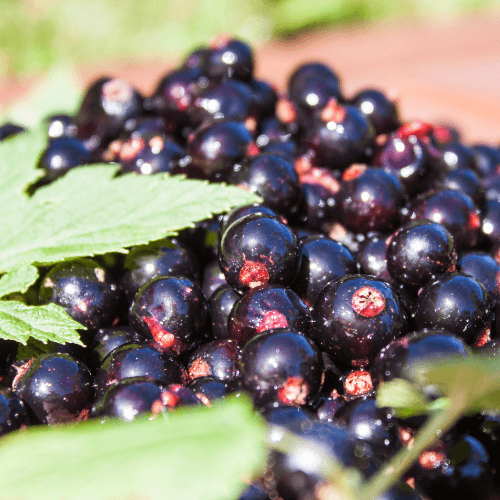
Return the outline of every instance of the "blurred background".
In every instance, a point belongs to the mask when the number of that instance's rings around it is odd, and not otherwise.
[[[8,109],[11,102],[28,93],[33,94],[33,84],[46,74],[61,87],[67,86],[70,69],[80,88],[99,75],[106,73],[127,78],[144,92],[151,91],[158,79],[188,51],[224,31],[251,42],[257,51],[257,74],[283,87],[287,74],[300,62],[313,59],[326,61],[342,76],[348,93],[371,84],[399,93],[403,110],[413,117],[422,109],[420,104],[407,106],[411,95],[428,92],[427,100],[436,101],[433,89],[447,93],[461,78],[470,83],[462,87],[463,94],[448,96],[447,100],[464,102],[467,109],[481,107],[489,116],[500,111],[498,107],[491,109],[483,102],[500,96],[500,0],[403,0],[396,2],[381,0],[167,0],[152,0],[1,0],[0,33],[0,111]],[[63,109],[75,96],[59,91],[55,92]],[[431,117],[446,116],[444,108]],[[480,104],[466,101],[480,97]],[[469,65],[464,67],[464,54]]]

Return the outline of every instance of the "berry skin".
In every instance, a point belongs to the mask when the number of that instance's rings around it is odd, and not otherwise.
[[[14,392],[7,388],[0,388],[0,437],[10,432],[26,426],[29,424],[29,416],[26,408],[23,402]]]
[[[48,272],[43,281],[40,290],[40,299],[42,303],[54,303],[63,307],[71,317],[88,328],[94,330],[111,326],[118,316],[122,296],[120,290],[108,276],[105,270],[90,258],[59,263]]]
[[[392,230],[400,221],[400,210],[405,202],[405,192],[396,176],[377,168],[368,167],[364,165],[354,165],[344,172],[338,197],[339,206],[342,215],[341,219],[346,229],[365,234],[371,231],[377,231],[386,232]]]
[[[50,353],[35,357],[22,366],[13,382],[13,389],[22,400],[34,413],[40,422],[47,424],[57,424],[86,418],[94,397],[93,380],[88,368],[82,363],[71,356],[63,353]]]
[[[238,291],[242,292],[265,284],[287,286],[291,284],[296,275],[300,265],[301,253],[297,237],[287,225],[274,218],[259,214],[244,216],[232,224],[223,234],[219,246],[219,265],[228,283]]]
[[[393,455],[401,448],[402,444],[399,435],[399,427],[394,417],[387,408],[377,408],[374,396],[365,398],[353,400],[348,402],[339,409],[335,414],[334,422],[345,427],[351,435],[368,443],[379,457],[385,459]]]
[[[119,283],[130,302],[141,287],[153,278],[160,276],[183,276],[198,283],[199,275],[198,263],[193,253],[187,246],[175,239],[162,240],[161,244],[137,247],[131,250],[127,255],[124,262],[124,272]]]
[[[200,346],[191,355],[187,364],[188,372],[191,379],[207,376],[211,376],[218,379],[227,381],[234,380],[239,377],[239,373],[237,365],[241,352],[236,342],[229,339],[211,341]]]
[[[94,346],[93,353],[96,354],[99,366],[109,353],[115,349],[125,344],[132,342],[138,342],[143,340],[140,335],[135,332],[131,327],[114,327],[112,328],[105,328],[98,331],[94,337]]]
[[[312,308],[318,296],[324,287],[331,281],[337,279],[346,274],[355,274],[358,270],[356,260],[350,251],[343,245],[329,238],[321,236],[311,236],[300,239],[300,243],[302,248],[302,259],[298,274],[292,285],[292,289],[296,292],[309,308]]]
[[[105,359],[96,373],[95,380],[95,386],[100,394],[108,387],[126,379],[137,377],[145,378],[157,381],[165,386],[172,383],[181,383],[187,380],[187,373],[185,369],[177,358],[158,351],[150,344],[143,342],[131,342],[116,348]]]
[[[218,378],[210,376],[201,376],[203,377],[198,377],[191,381],[186,388],[192,392],[201,402],[207,406],[211,406],[212,402],[219,399],[223,399],[227,396],[236,392],[240,388],[237,382],[233,380],[222,380]]]
[[[360,243],[359,248],[356,254],[356,258],[363,273],[375,276],[386,281],[390,281],[391,277],[388,271],[387,266],[386,252],[389,241],[387,236],[377,232],[367,235],[366,239]]]
[[[310,336],[332,357],[334,362],[357,367],[363,367],[369,364],[380,349],[396,338],[406,334],[407,322],[406,314],[398,296],[388,283],[370,276],[356,275],[347,275],[327,284],[318,298],[312,311],[313,325]]]
[[[151,280],[140,288],[132,303],[129,313],[129,323],[131,327],[146,338],[155,341],[158,348],[172,351],[178,354],[184,351],[192,342],[198,342],[203,339],[203,329],[206,325],[208,320],[208,304],[199,286],[192,281],[182,277],[160,277]]]
[[[426,219],[441,224],[452,234],[457,251],[474,247],[478,240],[481,225],[480,212],[470,197],[459,191],[447,189],[439,189],[427,192],[416,198],[411,205],[411,213],[410,218],[416,220],[421,220]]]
[[[417,328],[443,328],[465,340],[467,344],[472,344],[482,336],[490,328],[492,319],[492,305],[486,289],[475,279],[463,273],[455,272],[441,275],[421,289],[418,296],[413,317]]]
[[[137,377],[122,381],[109,387],[95,402],[92,409],[92,417],[117,417],[122,420],[128,421],[132,421],[140,414],[151,412],[156,401],[160,400],[163,388],[159,382],[152,380]]]
[[[228,178],[228,182],[260,196],[263,200],[263,204],[278,213],[287,216],[297,211],[299,202],[301,198],[301,188],[298,177],[291,163],[280,156],[269,154],[260,154],[249,158],[243,162],[234,166],[232,171]]]
[[[4,141],[3,140],[18,134],[25,131],[26,129],[22,126],[11,123],[5,123],[0,126],[0,141]]]
[[[376,135],[389,133],[395,131],[400,124],[397,107],[383,92],[375,89],[365,89],[355,94],[350,103],[359,108],[362,113],[366,116],[374,128]]]
[[[309,310],[296,293],[289,289],[274,285],[264,285],[248,291],[236,301],[228,318],[228,327],[229,337],[242,346],[257,334],[276,328],[290,328],[303,333],[308,333],[311,318]]]
[[[225,180],[233,165],[243,159],[252,143],[252,136],[242,123],[231,121],[223,121],[221,122],[207,122],[196,129],[188,139],[187,146],[187,153],[191,158],[191,162],[186,168],[186,174],[200,176],[213,181],[221,181]]]
[[[251,48],[247,43],[231,37],[225,34],[215,37],[210,46],[210,50],[206,57],[204,69],[209,80],[217,80],[231,78],[249,82],[253,76],[254,62],[254,56]]]
[[[450,271],[454,271],[457,257],[452,236],[444,227],[439,224],[427,220],[411,221],[401,227],[391,236],[387,251],[387,268],[390,274],[396,281],[405,285],[419,287],[423,286],[438,275]]]
[[[245,345],[239,364],[242,385],[252,396],[256,405],[260,406],[270,403],[274,403],[291,406],[301,406],[315,398],[318,394],[320,388],[323,365],[320,352],[314,342],[305,336],[286,328],[271,330],[256,336]]]
[[[314,120],[304,133],[304,143],[314,154],[312,161],[315,166],[343,171],[353,164],[366,162],[373,155],[374,139],[374,131],[366,117],[355,106],[341,106],[332,100],[321,112],[321,119]]]

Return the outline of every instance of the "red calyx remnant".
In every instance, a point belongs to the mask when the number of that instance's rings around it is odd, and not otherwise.
[[[195,360],[191,365],[189,369],[189,376],[193,379],[200,377],[207,376],[211,375],[211,371],[209,365],[200,357]]]
[[[373,384],[370,373],[366,371],[360,370],[356,370],[349,374],[346,378],[344,382],[344,392],[346,395],[357,396],[361,396],[373,390]]]
[[[15,391],[19,382],[19,381],[24,374],[30,367],[32,363],[34,358],[31,358],[29,361],[24,364],[20,366],[12,365],[15,369],[17,372],[12,382],[12,389]]]
[[[124,80],[119,78],[115,78],[103,84],[101,91],[101,95],[103,99],[113,102],[120,103],[124,103],[129,100],[132,96],[132,89],[130,85]]]
[[[474,343],[474,346],[478,347],[482,347],[483,346],[492,340],[491,337],[491,329],[489,328],[484,329],[479,335],[477,339]]]
[[[442,465],[446,458],[445,454],[440,447],[436,447],[435,449],[429,450],[424,451],[419,457],[419,463],[421,467],[428,470],[437,468]]]
[[[269,273],[266,267],[263,263],[256,262],[247,260],[244,265],[240,271],[239,276],[240,281],[244,286],[248,286],[250,288],[255,288],[255,287],[267,284],[269,280]]]
[[[345,107],[339,104],[335,98],[330,98],[328,102],[321,112],[320,117],[323,122],[331,122],[340,123],[344,120],[346,115],[346,111]]]
[[[360,176],[366,171],[367,167],[367,165],[361,164],[353,164],[347,169],[343,172],[342,179],[346,181],[349,181],[354,179]]]
[[[481,221],[477,213],[474,212],[469,215],[469,228],[474,230],[479,228],[481,225]]]
[[[172,408],[176,407],[179,403],[180,401],[180,397],[174,393],[169,389],[167,389],[161,393],[160,397],[162,405],[168,408]]]
[[[302,179],[302,176],[307,175],[308,173],[312,168],[311,159],[309,155],[305,154],[295,160],[294,164],[294,168],[296,172],[300,179]]]
[[[415,136],[419,138],[425,138],[432,132],[434,127],[430,124],[419,120],[415,120],[404,124],[398,129],[397,134],[400,138],[408,138],[411,136]]]
[[[254,156],[260,153],[260,151],[258,147],[254,142],[250,142],[247,148],[246,153],[247,156]]]
[[[364,286],[355,292],[352,297],[352,309],[363,317],[374,317],[383,311],[385,307],[385,299],[379,290],[371,286]]]
[[[257,329],[257,333],[259,333],[276,328],[288,328],[288,323],[287,319],[281,312],[274,310],[272,311],[268,311],[264,316]]]
[[[179,339],[173,334],[163,329],[156,319],[145,316],[142,316],[142,318],[146,323],[152,335],[154,340],[161,348],[170,350],[179,354],[184,351],[187,346]]]
[[[297,113],[293,104],[288,98],[284,97],[280,97],[277,103],[275,108],[276,116],[281,122],[285,124],[289,124],[295,121],[297,117]]]
[[[228,33],[223,32],[215,36],[211,39],[209,43],[209,47],[212,49],[219,49],[227,47],[229,43],[233,40],[232,36]]]
[[[300,377],[288,377],[285,383],[278,389],[277,393],[279,401],[287,405],[301,406],[306,403],[309,392],[309,385]]]
[[[307,172],[300,176],[300,180],[301,184],[311,184],[320,185],[332,193],[337,193],[340,189],[340,184],[329,169],[321,168],[316,167],[311,169]]]
[[[141,151],[145,146],[145,141],[141,138],[134,138],[136,139],[131,139],[127,141],[122,145],[118,155],[121,161],[128,161],[134,158],[140,150]]]

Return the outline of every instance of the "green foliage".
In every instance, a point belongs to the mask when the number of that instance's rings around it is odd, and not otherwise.
[[[219,212],[223,212],[237,205],[257,201],[257,197],[236,187],[160,175],[151,176],[125,175],[115,178],[116,167],[109,165],[95,165],[74,169],[52,184],[39,188],[30,198],[26,193],[27,186],[38,179],[43,171],[35,167],[45,143],[43,132],[40,128],[0,143],[0,190],[5,216],[0,219],[0,229],[3,243],[0,247],[0,272],[6,273],[0,278],[0,297],[19,292],[25,292],[39,278],[36,266],[50,264],[74,258],[112,252],[126,252],[127,248],[163,238]],[[30,336],[42,341],[67,342],[79,342],[77,328],[81,328],[59,306],[29,307],[20,300],[0,302],[0,337],[25,343]]]
[[[260,419],[253,413],[251,403],[244,396],[210,408],[193,408],[162,414],[152,421],[147,418],[138,418],[132,422],[108,421],[104,424],[95,420],[72,426],[30,428],[3,438],[0,447],[0,479],[2,486],[2,497],[14,500],[102,500],[118,499],[235,500],[244,486],[241,479],[260,472],[265,456],[264,439],[264,427]]]

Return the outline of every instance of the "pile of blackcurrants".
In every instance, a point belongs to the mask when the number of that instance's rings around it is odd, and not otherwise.
[[[116,255],[58,263],[40,280],[39,303],[56,302],[85,327],[81,337],[87,347],[52,344],[53,351],[27,360],[3,356],[3,380],[11,384],[0,390],[1,434],[31,423],[52,424],[90,418],[118,417],[129,421],[145,411],[157,414],[185,405],[210,405],[213,400],[245,390],[266,419],[320,445],[335,458],[370,477],[401,447],[408,445],[427,417],[400,418],[374,404],[378,386],[395,378],[413,380],[412,363],[479,352],[499,353],[500,255],[500,148],[486,144],[466,145],[452,126],[400,121],[396,104],[378,89],[364,89],[350,99],[343,95],[338,75],[322,63],[303,63],[292,74],[282,95],[269,83],[253,78],[253,52],[245,42],[221,35],[209,46],[193,51],[180,66],[163,77],[152,96],[144,97],[121,78],[101,78],[89,87],[75,116],[58,115],[47,118],[49,143],[39,163],[49,183],[77,166],[106,161],[119,165],[120,172],[147,175],[164,172],[237,185],[261,196],[263,204],[242,207],[199,224],[173,238],[132,250],[124,257]],[[414,464],[403,482],[387,492],[383,499],[493,499],[500,486],[500,415],[489,412],[462,420]],[[240,499],[313,500],[325,482],[314,461],[298,449],[289,454],[271,453],[267,473],[250,485]],[[9,123],[0,129],[2,139],[22,129]],[[436,387],[426,387],[429,399],[440,397]]]

